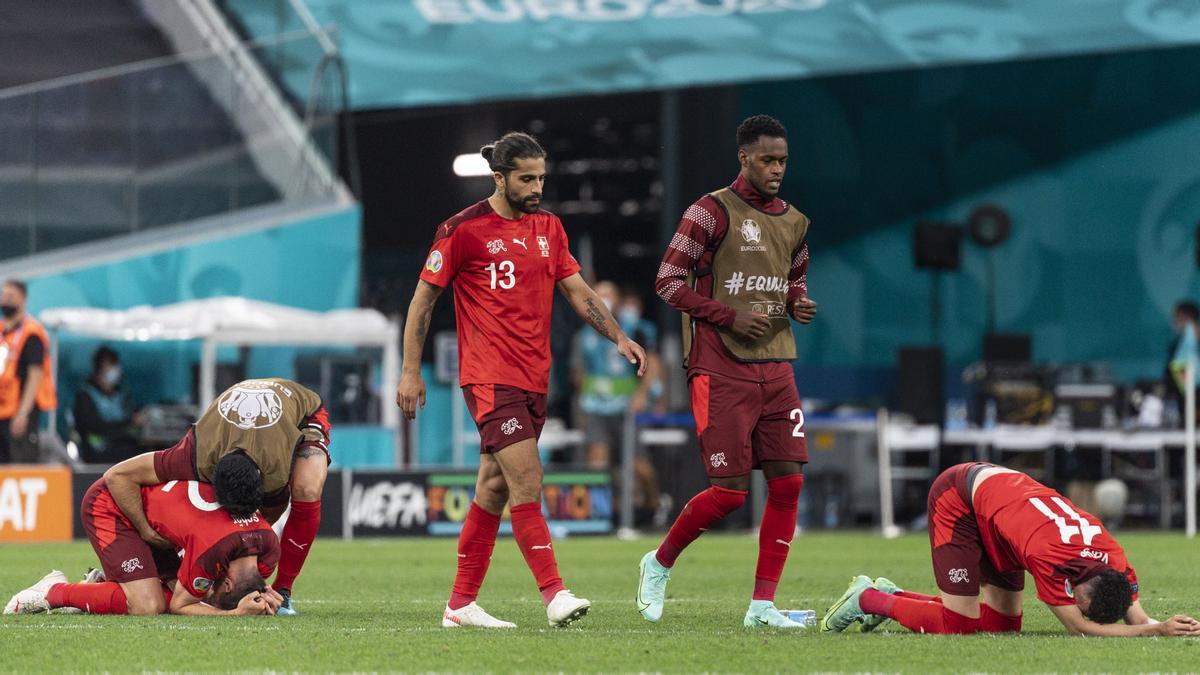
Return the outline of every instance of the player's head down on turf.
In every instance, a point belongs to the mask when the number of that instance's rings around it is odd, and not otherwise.
[[[208,600],[220,609],[227,610],[235,609],[244,597],[250,593],[266,591],[266,582],[258,568],[256,556],[244,556],[231,561],[228,571],[213,587]]]
[[[261,472],[257,464],[241,450],[224,455],[218,462],[214,470],[212,482],[218,502],[231,514],[236,517],[248,517],[261,508],[264,498]]]
[[[1131,583],[1125,575],[1115,569],[1106,566],[1099,573],[1086,577],[1074,586],[1074,596],[1079,610],[1091,621],[1101,624],[1112,624],[1124,618],[1133,601],[1133,591]]]
[[[481,148],[480,152],[492,170],[497,192],[502,193],[512,209],[524,213],[535,213],[539,209],[546,175],[545,164],[545,151],[535,138],[522,132],[509,132],[496,141]]]
[[[738,148],[738,157],[743,177],[750,182],[757,191],[766,197],[772,197],[779,192],[786,168],[788,156],[787,132],[784,126],[776,119],[767,115],[755,115],[744,120],[738,127],[736,137]]]

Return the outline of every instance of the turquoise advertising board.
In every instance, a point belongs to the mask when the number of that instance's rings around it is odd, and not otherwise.
[[[784,79],[875,70],[1000,61],[1082,53],[1137,49],[1200,42],[1200,10],[1194,2],[1175,0],[305,0],[319,23],[334,27],[349,68],[352,105],[358,109],[451,104],[476,101],[641,90]],[[229,0],[225,4],[255,37],[277,35],[300,27],[288,3]],[[311,71],[302,59],[292,59],[296,70],[283,73],[290,88],[303,97],[311,84]]]

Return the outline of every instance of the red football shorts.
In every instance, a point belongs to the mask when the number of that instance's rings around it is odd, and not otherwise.
[[[1000,573],[987,555],[970,496],[970,484],[974,472],[992,465],[981,463],[966,463],[951,467],[938,476],[931,486],[927,504],[930,541],[935,579],[939,589],[948,594],[962,596],[978,596],[981,583],[993,585],[1008,591],[1021,591],[1024,587],[1024,570]]]
[[[764,383],[696,373],[689,380],[692,408],[705,469],[709,477],[727,477],[747,474],[763,461],[788,461],[806,463],[808,458],[800,398],[793,377]]]
[[[84,529],[99,559],[107,581],[125,583],[148,578],[173,578],[178,571],[180,561],[175,551],[153,548],[143,540],[121,512],[101,478],[88,489],[82,502],[80,514]]]
[[[510,385],[492,384],[475,384],[463,386],[464,395],[468,409],[478,428],[481,438],[480,449],[482,454],[490,454],[523,440],[539,438],[546,419],[546,394],[527,391]]]

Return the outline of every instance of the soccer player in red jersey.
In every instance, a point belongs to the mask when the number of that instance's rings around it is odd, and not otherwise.
[[[238,519],[218,505],[212,485],[195,481],[173,481],[140,489],[144,511],[153,528],[171,543],[172,550],[156,548],[147,557],[145,543],[118,506],[101,478],[86,491],[80,510],[84,528],[102,564],[104,580],[97,583],[69,583],[61,572],[53,571],[34,586],[15,595],[5,608],[5,614],[38,613],[60,608],[71,608],[96,614],[150,615],[164,613],[195,615],[229,615],[274,614],[284,599],[265,584],[280,558],[279,541],[264,517],[257,513]]]
[[[636,599],[639,611],[650,622],[660,621],[670,572],[682,551],[712,525],[742,505],[748,493],[751,469],[761,468],[767,481],[768,497],[759,532],[759,555],[750,605],[742,625],[750,627],[804,628],[775,609],[774,598],[793,538],[807,452],[803,428],[803,414],[791,362],[797,356],[790,318],[807,325],[815,317],[816,303],[807,297],[808,218],[778,196],[788,159],[787,131],[775,118],[759,115],[747,119],[737,128],[739,175],[731,185],[701,198],[687,209],[658,269],[656,289],[660,297],[683,314],[689,388],[703,460],[711,486],[691,499],[657,550],[643,556]]]
[[[510,627],[514,624],[491,617],[475,601],[489,565],[504,506],[510,504],[513,535],[540,588],[550,625],[563,626],[585,615],[591,604],[567,591],[558,572],[548,528],[541,510],[542,469],[536,444],[544,422],[550,361],[549,332],[554,288],[558,288],[580,315],[644,373],[646,360],[644,350],[624,334],[602,301],[580,276],[580,267],[568,250],[568,240],[559,218],[539,208],[546,174],[544,151],[534,138],[524,133],[510,133],[480,150],[493,172],[495,193],[440,224],[409,308],[405,330],[403,370],[396,402],[410,420],[425,403],[425,388],[419,365],[434,303],[447,286],[453,284],[459,351],[459,378],[466,402],[481,434],[481,455],[474,499],[459,537],[457,574],[441,625],[446,626]]]
[[[1096,517],[1078,508],[1063,496],[1021,472],[985,463],[970,463],[953,466],[935,479],[928,497],[929,530],[935,579],[942,594],[934,596],[904,591],[887,579],[858,576],[821,620],[822,631],[843,631],[858,620],[868,632],[890,617],[915,632],[947,634],[1020,631],[1025,571],[1033,577],[1038,596],[1072,635],[1125,637],[1140,636],[1200,636],[1200,624],[1188,616],[1176,615],[1161,623],[1149,617],[1138,600],[1138,578],[1119,544]]]

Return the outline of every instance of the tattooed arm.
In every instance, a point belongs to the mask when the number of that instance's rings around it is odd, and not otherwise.
[[[396,402],[408,419],[415,419],[418,405],[423,409],[426,397],[425,385],[420,372],[421,357],[430,325],[433,307],[444,289],[421,279],[410,303],[404,331],[402,374],[396,395]]]
[[[642,347],[628,338],[601,299],[583,279],[581,274],[577,273],[558,281],[558,287],[580,317],[584,319],[598,333],[616,344],[620,353],[638,368],[637,375],[641,376],[645,373],[647,361],[646,354]]]

